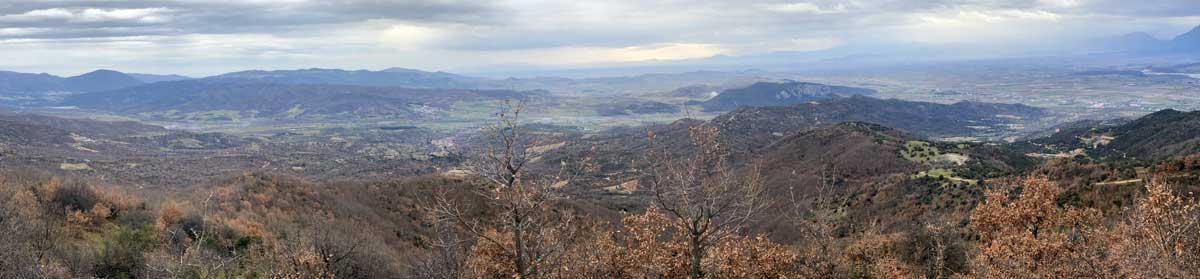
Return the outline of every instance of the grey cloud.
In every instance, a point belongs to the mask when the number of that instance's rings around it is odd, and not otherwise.
[[[1056,38],[1054,31],[1102,36],[1131,31],[1150,31],[1163,37],[1183,30],[1186,20],[1200,16],[1199,0],[819,0],[739,0],[717,1],[675,0],[573,0],[551,1],[529,0],[480,1],[430,0],[395,1],[381,0],[156,0],[142,1],[108,0],[0,0],[0,48],[5,47],[5,40],[34,39],[50,53],[59,48],[63,53],[107,40],[126,44],[135,39],[150,46],[127,51],[126,62],[146,55],[155,64],[166,59],[183,65],[202,62],[221,67],[213,61],[248,61],[268,65],[330,61],[341,64],[342,58],[360,54],[362,60],[380,60],[368,55],[396,57],[394,61],[431,61],[437,65],[468,65],[483,57],[521,51],[561,48],[620,48],[675,44],[703,44],[735,49],[779,50],[783,44],[811,39],[872,46],[923,41],[911,37],[946,32],[952,44],[956,38],[979,39],[979,44],[994,45],[1013,42],[980,35],[986,33],[1027,35],[1036,42],[1038,36]],[[1020,19],[1048,14],[1055,20]],[[405,25],[393,34],[385,34],[392,25]],[[303,55],[322,58],[288,60]],[[275,60],[257,60],[253,58],[270,57]]]
[[[90,34],[97,36],[155,35],[172,34],[184,34],[197,33],[210,34],[284,31],[313,25],[345,23],[381,19],[427,24],[482,24],[496,19],[495,6],[464,1],[446,1],[430,0],[396,1],[345,0],[323,1],[184,1],[36,1],[18,0],[0,4],[0,28],[51,28],[55,34],[39,34],[40,37],[75,37]],[[93,32],[104,28],[125,28],[128,32]],[[156,27],[152,28],[134,28],[130,27]],[[136,30],[148,31],[140,34]]]
[[[1086,2],[1079,7],[1077,11],[1104,14],[1143,17],[1171,17],[1194,16],[1200,15],[1200,1],[1192,0],[1148,0],[1144,1],[1124,0],[1094,0]]]
[[[474,51],[540,48],[569,46],[608,47],[671,41],[727,42],[777,36],[791,37],[818,36],[905,24],[905,16],[914,13],[951,13],[967,10],[1015,10],[1046,11],[1070,15],[1183,16],[1200,14],[1200,2],[1192,0],[1131,1],[1119,0],[1080,0],[1074,6],[1054,6],[1040,0],[821,0],[799,1],[773,0],[705,1],[656,0],[650,1],[564,1],[558,2],[413,0],[409,1],[354,0],[292,1],[153,0],[144,1],[17,0],[0,2],[0,28],[43,28],[48,30],[29,36],[33,38],[197,34],[270,33],[312,30],[321,26],[384,19],[444,29],[448,36],[438,45],[447,49]],[[88,20],[79,20],[86,11],[101,13],[144,11],[145,16]],[[788,6],[803,8],[787,12],[763,8]],[[604,21],[588,17],[599,12]],[[805,12],[810,6],[820,12]],[[22,37],[11,33],[7,38]],[[64,18],[62,12],[72,13]]]

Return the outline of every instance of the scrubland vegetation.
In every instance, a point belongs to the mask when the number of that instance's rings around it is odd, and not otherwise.
[[[1200,278],[1200,166],[1200,0],[1144,1],[1086,0],[691,1],[169,0],[0,0],[0,279],[83,278],[486,278],[551,279],[584,278],[935,278]]]
[[[521,105],[512,105],[500,115],[498,124],[488,129],[494,144],[480,151],[464,176],[426,176],[393,181],[316,181],[262,173],[248,173],[162,197],[147,197],[122,187],[92,185],[85,179],[61,177],[33,171],[9,172],[0,176],[0,278],[710,278],[1184,278],[1200,276],[1200,202],[1183,191],[1195,188],[1196,156],[1169,160],[1135,174],[1139,182],[1117,185],[1091,182],[1126,176],[1118,165],[1052,159],[1028,174],[996,178],[977,185],[936,184],[945,187],[974,187],[984,194],[954,195],[957,206],[925,208],[904,222],[904,196],[862,202],[858,186],[845,184],[834,170],[820,170],[820,178],[804,193],[765,188],[761,159],[734,166],[718,129],[696,125],[688,128],[689,155],[659,148],[646,155],[645,197],[637,210],[613,212],[570,197],[562,185],[595,170],[588,157],[578,158],[555,173],[531,171],[540,139],[520,126]],[[855,209],[876,203],[897,205],[868,216]],[[884,226],[879,218],[894,218],[908,224]],[[941,196],[933,191],[916,196]],[[929,179],[900,175],[899,179]],[[661,140],[650,134],[651,145]]]

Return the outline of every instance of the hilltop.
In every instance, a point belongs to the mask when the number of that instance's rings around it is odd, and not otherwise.
[[[783,106],[827,99],[837,97],[847,97],[857,95],[874,95],[877,91],[869,89],[840,86],[835,86],[813,83],[791,81],[782,83],[768,82],[759,82],[743,88],[731,89],[723,91],[716,96],[699,104],[706,110],[713,111],[724,111],[731,110],[740,106]]]
[[[785,135],[797,131],[844,122],[854,121],[874,123],[926,137],[941,138],[970,136],[991,131],[998,132],[1008,129],[1006,125],[1037,119],[1047,114],[1043,109],[1017,104],[1005,104],[970,102],[960,102],[953,104],[944,104],[853,96],[788,106],[758,107],[743,107],[712,119],[713,124],[728,130],[733,134],[754,138]]]
[[[82,75],[70,77],[62,77],[46,74],[34,74],[0,71],[0,95],[43,94],[57,92],[93,92],[110,90],[140,85],[144,82],[127,74],[110,70],[96,70]]]
[[[1200,115],[1200,111],[1186,112],[1170,109],[1165,109],[1130,121],[1113,123],[1097,122],[1084,122],[1073,125],[1049,136],[1031,140],[1034,143],[1047,146],[1055,151],[1064,152],[1081,149],[1098,159],[1163,159],[1175,156],[1200,152]]]

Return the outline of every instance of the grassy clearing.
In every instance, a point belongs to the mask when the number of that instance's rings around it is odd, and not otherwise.
[[[928,163],[936,157],[941,155],[940,151],[929,143],[924,141],[910,140],[904,145],[904,149],[900,151],[903,158],[910,161],[920,163]]]
[[[953,170],[942,168],[936,168],[919,172],[912,177],[917,178],[921,178],[928,177],[936,180],[943,181],[942,185],[953,184],[960,185],[964,184],[969,185],[976,185],[979,180],[972,179],[968,179],[956,176]]]
[[[903,158],[910,161],[923,164],[952,165],[963,165],[969,158],[965,155],[954,153],[942,153],[939,149],[928,142],[913,140],[909,140],[900,152]],[[979,182],[974,179],[970,179],[959,177],[952,169],[944,168],[933,168],[928,170],[919,172],[913,175],[913,178],[923,178],[928,177],[936,180],[944,186],[951,185],[975,185]]]

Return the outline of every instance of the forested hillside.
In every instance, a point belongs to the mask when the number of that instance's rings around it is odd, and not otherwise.
[[[137,190],[83,176],[31,169],[0,173],[1,238],[0,277],[199,278],[226,277],[320,278],[896,278],[1130,277],[1139,278],[1189,277],[1200,272],[1193,264],[1200,254],[1199,202],[1188,195],[1200,180],[1200,166],[1195,155],[1148,161],[1108,161],[1101,158],[1017,159],[1009,155],[1029,147],[931,141],[878,124],[851,122],[800,131],[742,152],[717,124],[725,120],[679,122],[680,133],[649,133],[637,169],[606,177],[593,152],[553,158],[555,136],[521,124],[521,105],[512,105],[484,133],[488,147],[454,170],[397,180],[352,178],[318,179],[268,172],[248,172],[172,190]],[[71,121],[13,115],[9,117],[73,130]],[[162,132],[158,128],[112,123],[128,129]],[[1130,122],[1159,121],[1166,112]],[[543,165],[542,159],[558,162],[556,171]]]

